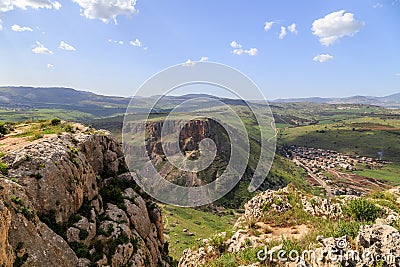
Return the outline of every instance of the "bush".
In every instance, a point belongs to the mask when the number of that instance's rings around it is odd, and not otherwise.
[[[73,251],[74,251],[78,258],[90,258],[90,254],[87,245],[81,243],[75,242],[68,243]]]
[[[8,173],[8,167],[9,169],[8,165],[2,162],[0,162],[0,173],[4,174],[2,175],[7,175]]]
[[[89,232],[87,230],[81,229],[80,228],[79,235],[80,240],[84,240],[89,236]]]
[[[226,238],[222,236],[217,234],[218,235],[216,235],[210,239],[210,245],[213,246],[218,249],[220,253],[223,253],[226,249],[226,243],[225,245]]]
[[[74,133],[75,132],[73,128],[69,123],[67,126],[66,124],[65,131],[69,133]]]
[[[210,266],[221,267],[232,267],[237,266],[236,261],[235,255],[230,253],[226,254],[223,254],[217,259],[212,263],[211,262]]]
[[[61,122],[62,121],[58,118],[53,118],[51,121],[51,125],[54,126],[56,126],[60,124]]]
[[[0,136],[4,135],[10,132],[9,131],[8,129],[4,124],[0,123]]]
[[[369,200],[361,198],[357,198],[359,199],[354,199],[350,201],[345,205],[343,206],[343,210],[346,215],[358,221],[365,222],[372,222],[376,220],[377,218],[383,214],[383,211],[373,203]]]

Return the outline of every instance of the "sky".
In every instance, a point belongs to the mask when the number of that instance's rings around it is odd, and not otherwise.
[[[105,0],[0,0],[0,86],[36,86],[40,87],[61,86],[108,95],[131,96],[143,82],[156,73],[170,66],[197,61],[208,61],[222,63],[237,69],[253,80],[268,99],[317,96],[324,97],[342,97],[356,95],[382,96],[400,92],[400,0],[374,0],[300,1],[296,0],[266,1],[215,1]]]

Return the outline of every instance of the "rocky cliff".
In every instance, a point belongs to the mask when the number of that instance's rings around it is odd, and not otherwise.
[[[72,132],[47,135],[40,139],[18,146],[18,149],[9,151],[1,158],[2,166],[0,174],[0,266],[165,266],[169,265],[168,249],[163,238],[163,227],[160,210],[136,185],[133,178],[127,171],[120,144],[107,132],[97,132],[79,125]]]
[[[230,141],[224,128],[217,122],[211,119],[199,120],[188,121],[187,123],[177,120],[170,120],[166,122],[162,120],[158,121],[149,122],[144,125],[140,123],[132,123],[124,127],[128,137],[129,136],[135,137],[139,131],[146,131],[146,141],[145,152],[138,142],[134,138],[129,146],[125,150],[132,155],[142,156],[142,153],[147,153],[148,157],[150,158],[160,174],[167,180],[180,185],[190,187],[203,185],[215,180],[219,173],[222,173],[226,167],[230,157]],[[180,151],[176,151],[176,153],[182,153],[187,159],[197,159],[199,155],[199,144],[202,140],[207,138],[212,139],[215,143],[217,151],[215,160],[206,170],[196,173],[184,171],[178,169],[168,162],[163,147],[172,151],[173,146],[176,141],[174,135],[177,128],[182,128],[179,135],[179,147]],[[130,143],[127,140],[126,144]],[[162,138],[162,131],[164,135]]]

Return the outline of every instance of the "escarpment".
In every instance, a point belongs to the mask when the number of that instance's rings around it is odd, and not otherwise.
[[[9,152],[0,159],[5,167],[0,175],[0,266],[169,266],[168,248],[163,239],[163,228],[160,209],[136,185],[134,179],[128,172],[120,144],[108,132],[96,131],[79,126],[74,133],[63,133],[48,135]]]
[[[151,159],[159,174],[167,180],[179,185],[189,187],[200,186],[212,182],[222,174],[229,162],[231,150],[229,137],[225,129],[217,122],[211,119],[198,119],[186,122],[177,120],[159,121],[153,121],[145,123],[140,123],[132,122],[124,126],[125,136],[124,140],[126,152],[137,157],[147,157]],[[215,145],[216,151],[215,158],[210,166],[204,170],[196,173],[187,171],[182,171],[171,164],[166,156],[165,150],[175,151],[175,155],[181,153],[188,160],[197,160],[201,154],[199,146],[200,142],[205,139],[212,139]],[[143,134],[144,131],[146,134],[145,146],[136,140],[137,135]],[[178,138],[179,152],[174,146]],[[181,129],[179,132],[179,138],[174,135],[177,129]]]

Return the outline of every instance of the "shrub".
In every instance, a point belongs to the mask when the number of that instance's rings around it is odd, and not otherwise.
[[[89,258],[90,256],[89,250],[87,246],[87,245],[81,243],[75,242],[74,242],[69,243],[69,244],[71,248],[75,253],[78,257],[79,258]]]
[[[213,246],[218,249],[220,253],[223,253],[226,249],[226,243],[225,245],[226,238],[220,235],[216,235],[210,239],[210,245]]]
[[[54,126],[56,126],[60,124],[61,122],[62,121],[58,118],[53,118],[51,121],[51,125]]]
[[[68,224],[68,226],[72,226],[74,224],[78,222],[82,219],[82,216],[78,214],[75,213],[73,214],[69,217]]]
[[[0,136],[4,135],[10,132],[9,131],[8,129],[4,124],[0,123]]]
[[[38,173],[34,173],[30,174],[31,179],[32,178],[35,178],[39,180],[39,179],[43,178],[42,174]]]
[[[383,214],[383,211],[377,206],[369,200],[361,198],[357,198],[359,199],[353,199],[343,206],[343,210],[346,215],[356,220],[363,222],[372,222],[376,220],[377,218]]]
[[[69,124],[67,124],[65,128],[65,131],[70,133],[74,133],[74,131],[73,127]]]
[[[38,216],[40,220],[44,223],[57,234],[65,238],[66,236],[67,225],[65,224],[58,224],[56,221],[56,212],[53,208],[46,213],[39,213],[38,211]]]
[[[79,235],[80,240],[84,240],[89,236],[89,232],[87,230],[81,229],[80,228]]]
[[[11,197],[11,201],[15,203],[15,204],[22,205],[24,204],[22,199],[20,197],[12,196]]]
[[[22,210],[22,213],[28,220],[33,221],[33,220],[35,216],[34,212],[31,210],[29,206],[25,206]]]
[[[237,266],[236,261],[235,255],[230,253],[226,254],[223,254],[211,264],[210,265],[210,266],[221,267],[232,267]]]
[[[27,260],[29,256],[28,252],[27,254],[26,252],[24,255],[20,257],[16,257],[16,258],[13,264],[13,267],[19,267],[24,265],[24,264]]]
[[[9,169],[8,165],[2,162],[0,162],[0,173],[4,174],[2,175],[7,175],[8,173],[8,167]]]

